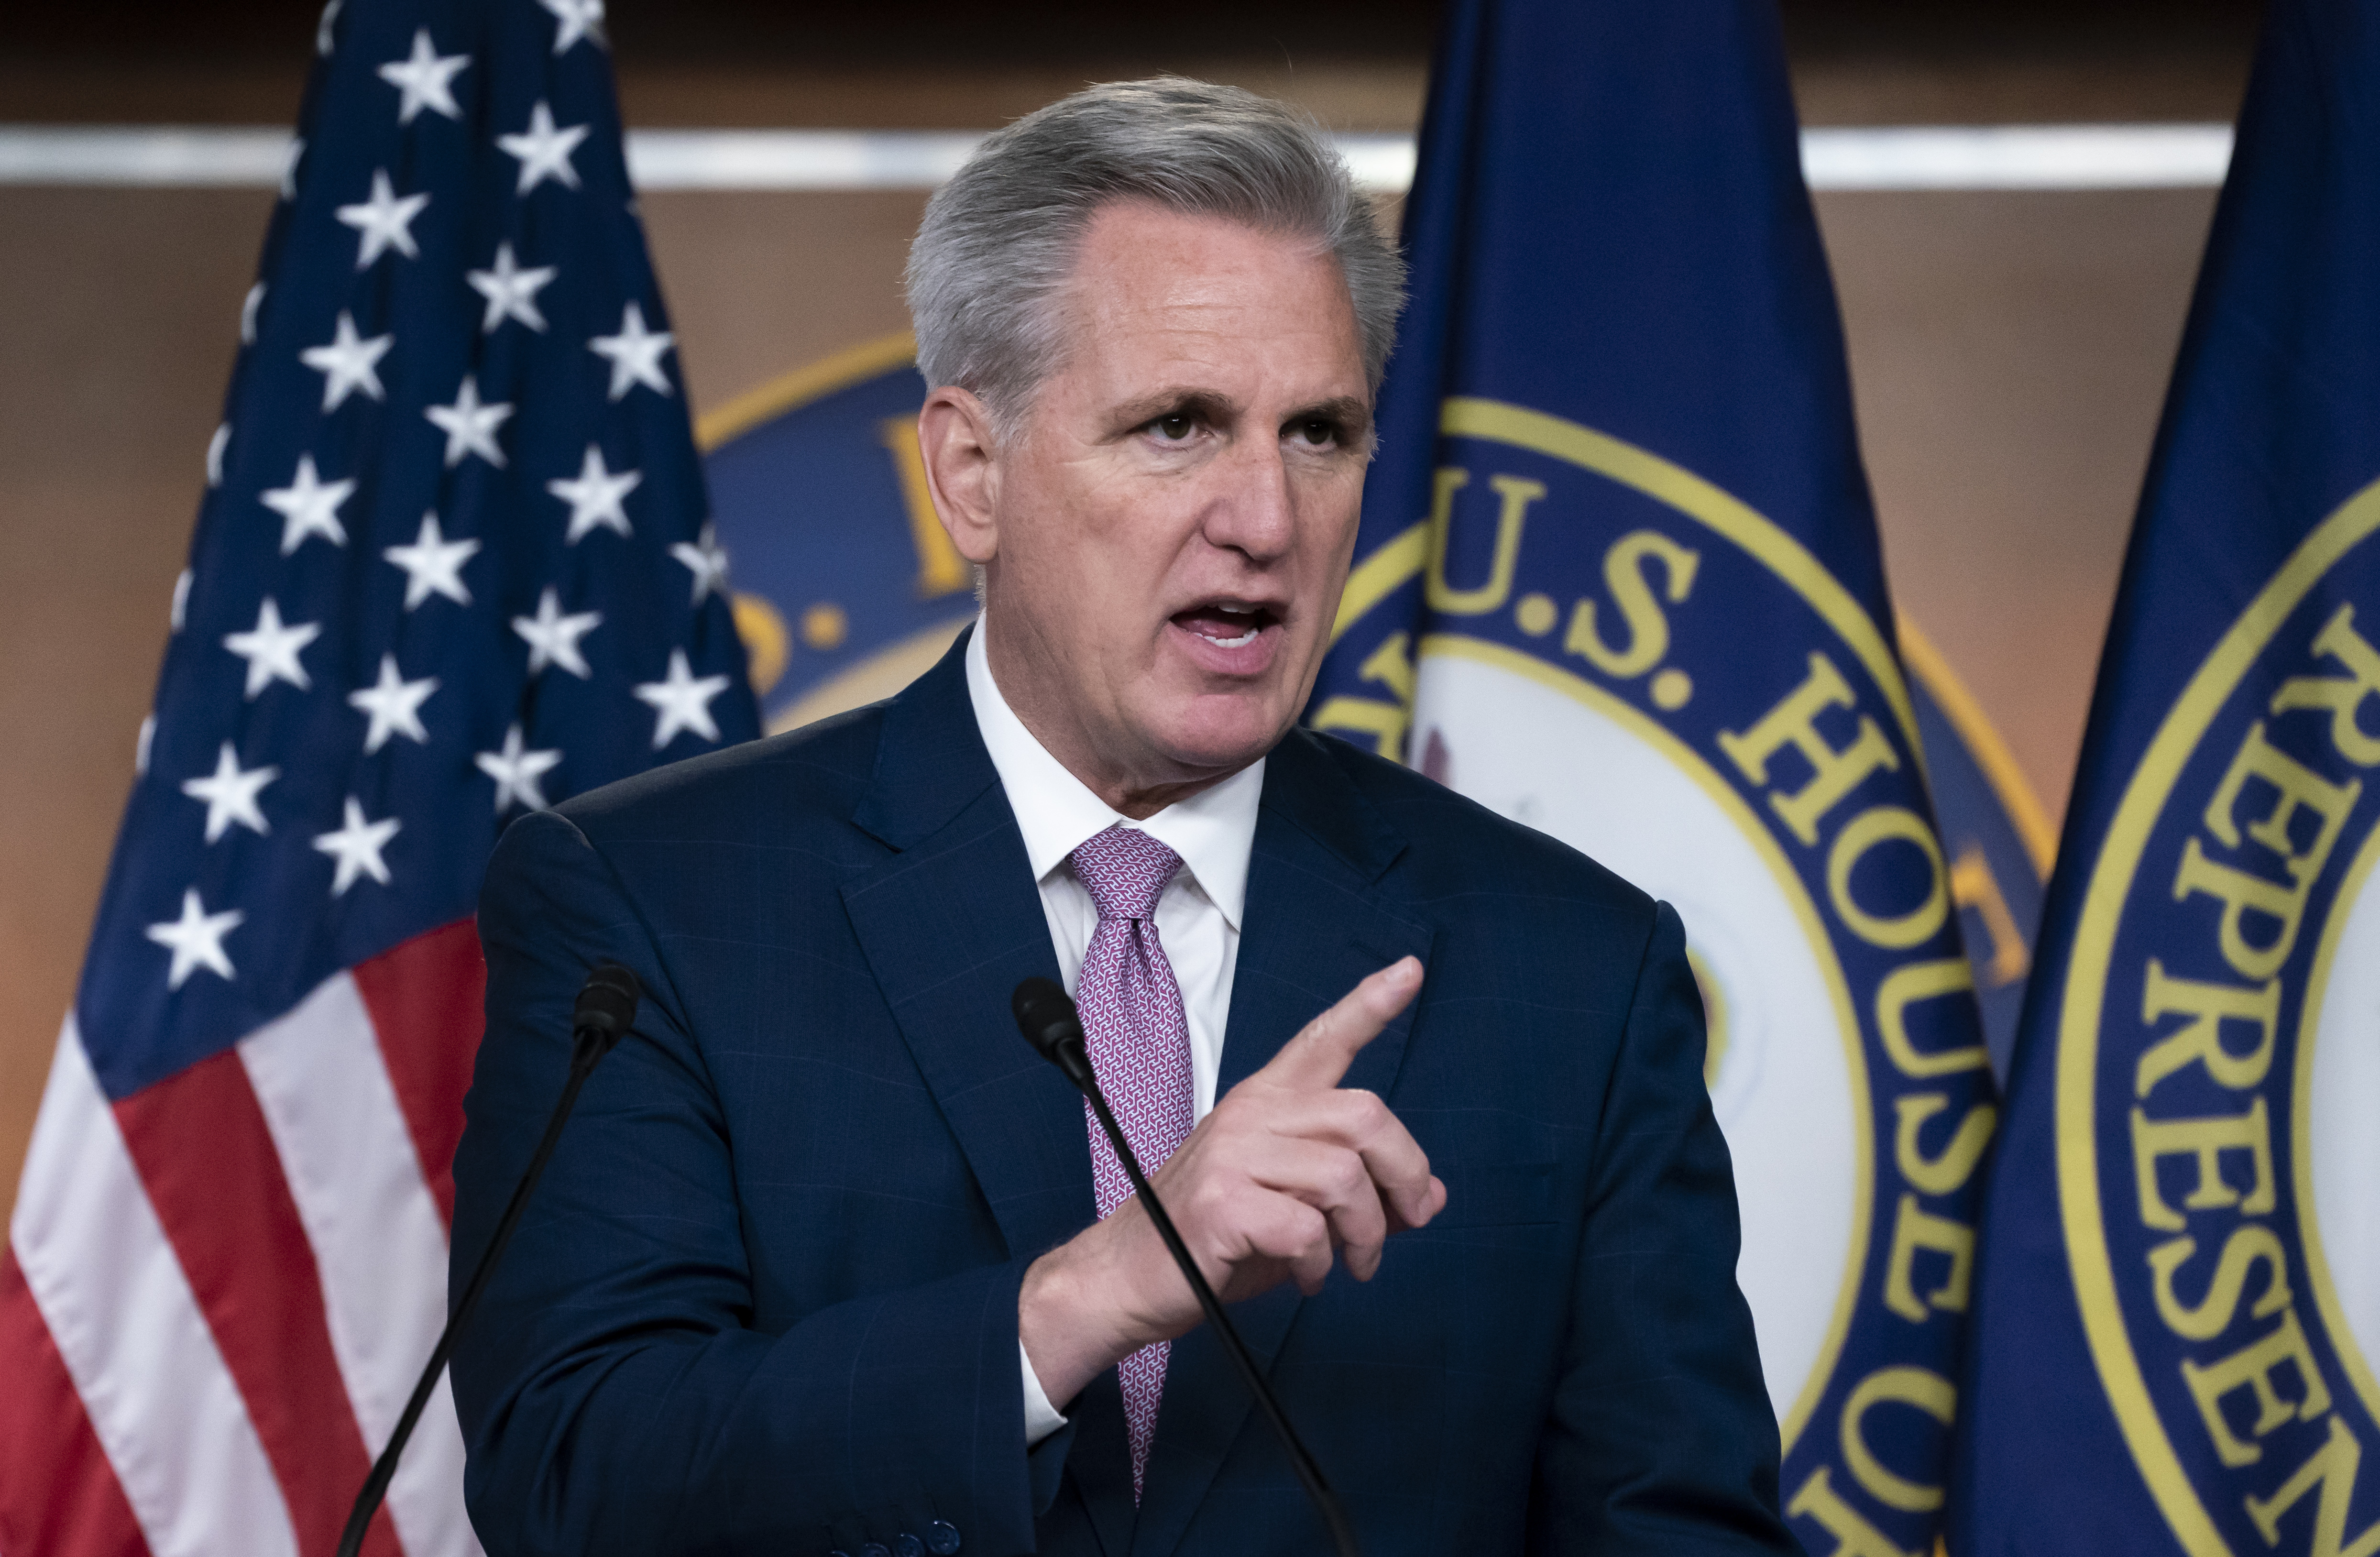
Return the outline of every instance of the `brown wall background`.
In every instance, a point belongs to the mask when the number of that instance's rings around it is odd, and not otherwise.
[[[9,1204],[61,1017],[70,1001],[164,642],[166,617],[272,195],[267,191],[114,190],[0,187],[0,1204]],[[1817,201],[1843,310],[1862,428],[1896,602],[1936,641],[1999,728],[2053,819],[2061,812],[2124,540],[2214,201],[2212,190],[2053,193],[1833,193]],[[624,104],[631,124],[989,128],[1088,81],[1177,68],[1294,100],[1339,129],[1411,129],[1423,99],[1431,6],[1314,1],[1286,42],[1276,13],[1204,13],[1200,35],[1257,41],[1235,53],[1175,49],[1102,9],[1062,6],[995,26],[952,5],[928,5],[892,39],[820,6],[684,1],[663,11],[613,10]],[[1802,115],[1811,124],[2230,118],[2243,78],[2252,12],[2242,4],[2000,6],[1987,18],[1812,0],[1786,7]],[[921,194],[668,194],[642,202],[695,413],[831,351],[905,325],[897,280]],[[83,9],[0,44],[0,120],[287,123],[302,80],[311,7],[273,4]]]

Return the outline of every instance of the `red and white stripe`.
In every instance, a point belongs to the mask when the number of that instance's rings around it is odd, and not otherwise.
[[[427,934],[322,984],[295,1009],[225,1052],[111,1105],[97,1085],[71,1016],[60,1037],[0,1267],[0,1550],[12,1557],[176,1557],[229,1553],[331,1557],[356,1489],[390,1432],[443,1321],[452,1156],[480,1021],[482,970],[468,921]],[[463,1451],[450,1397],[442,1381],[364,1550],[378,1557],[478,1557],[460,1499]]]

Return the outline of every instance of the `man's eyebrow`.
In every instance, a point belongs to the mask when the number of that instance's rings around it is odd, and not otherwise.
[[[1211,422],[1229,422],[1240,407],[1227,396],[1215,391],[1190,386],[1171,386],[1117,407],[1111,423],[1117,433],[1129,432],[1162,417],[1183,415]]]
[[[1192,386],[1171,386],[1117,407],[1111,423],[1114,435],[1123,435],[1164,417],[1184,416],[1210,423],[1226,423],[1234,419],[1241,407],[1231,397],[1216,391]],[[1373,426],[1369,402],[1357,396],[1341,395],[1297,408],[1281,418],[1283,429],[1317,420],[1331,423],[1351,444],[1369,437]]]

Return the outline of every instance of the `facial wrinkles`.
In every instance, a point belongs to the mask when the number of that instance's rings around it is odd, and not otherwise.
[[[1319,354],[1318,338],[1329,335],[1307,313],[1271,298],[1252,305],[1247,300],[1207,296],[1205,288],[1185,288],[1184,294],[1117,310],[1093,325],[1137,341],[1150,361],[1135,377],[1225,391],[1243,409],[1297,399],[1296,386],[1284,383],[1289,364],[1309,362]],[[1111,405],[1129,400],[1136,385],[1122,382],[1121,364],[1110,360],[1102,387]]]
[[[1252,682],[1220,682],[1182,655],[1179,614],[1238,597],[1266,602],[1278,623],[1318,616],[1352,541],[1361,456],[1284,446],[1281,421],[1333,399],[1364,397],[1360,351],[1335,274],[1285,256],[1274,241],[1242,232],[1224,243],[1156,213],[1156,219],[1087,238],[1084,284],[1071,295],[1064,365],[1043,381],[1003,480],[1002,591],[1028,606],[1004,632],[1042,684],[1027,700],[1073,733],[1065,742],[1112,773],[1176,784],[1202,767],[1191,751],[1224,752],[1217,733],[1286,717],[1310,670],[1314,622],[1301,619],[1276,668]],[[1181,449],[1157,442],[1139,415],[1160,416],[1190,393],[1215,403]],[[1261,748],[1207,772],[1219,778]]]
[[[1303,514],[1345,479],[1328,456],[1286,449],[1276,423],[1289,397],[1266,382],[1267,373],[1242,371],[1251,386],[1230,398],[1240,402],[1197,422],[1186,449],[1151,448],[1145,432],[1127,432],[1109,442],[1083,486],[1092,525],[1158,532],[1171,544],[1132,547],[1130,556],[1148,570],[1134,583],[1153,590],[1169,610],[1243,593],[1293,609],[1315,547]],[[1185,362],[1171,364],[1186,383],[1213,383],[1225,376]],[[1338,550],[1325,539],[1322,553]]]

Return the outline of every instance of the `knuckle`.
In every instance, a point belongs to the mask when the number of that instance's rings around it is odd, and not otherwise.
[[[1273,1258],[1296,1260],[1310,1255],[1318,1241],[1327,1247],[1328,1238],[1327,1226],[1318,1213],[1298,1202],[1285,1200],[1273,1214],[1264,1219],[1262,1225],[1252,1230],[1251,1242]]]

